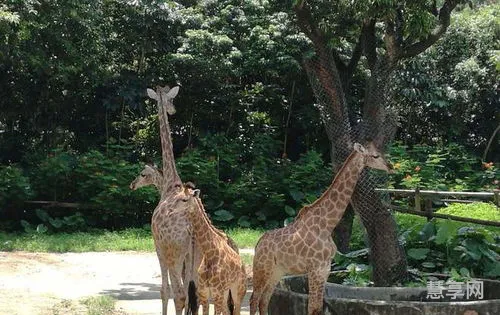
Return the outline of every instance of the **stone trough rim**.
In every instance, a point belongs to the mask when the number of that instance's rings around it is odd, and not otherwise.
[[[468,306],[496,304],[500,304],[500,298],[495,299],[475,300],[469,300],[465,301],[461,300],[455,301],[419,301],[401,300],[393,301],[359,298],[348,298],[342,297],[324,296],[324,300],[331,300],[348,303],[358,303],[360,302],[376,306],[383,306],[381,305],[389,306],[393,305],[395,306],[403,304],[403,303],[409,306],[447,306],[451,305],[462,306]],[[416,291],[421,291],[427,287],[356,287],[327,282],[327,286],[341,288],[346,288],[359,289],[369,291],[380,291],[389,289],[397,291],[409,290]],[[280,285],[275,288],[275,291],[279,291],[283,293],[296,295],[306,299],[308,298],[308,294],[298,292],[291,290],[283,289]],[[283,277],[282,281],[295,278],[305,278],[306,276],[302,275],[300,276],[289,276]],[[478,280],[485,280],[500,283],[498,280],[486,279],[475,279]]]

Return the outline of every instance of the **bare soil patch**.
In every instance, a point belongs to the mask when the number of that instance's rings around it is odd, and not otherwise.
[[[86,309],[78,302],[87,297],[99,295],[109,295],[117,299],[117,311],[121,314],[161,314],[161,302],[159,293],[161,282],[159,265],[155,253],[129,252],[103,252],[69,253],[59,254],[53,253],[0,252],[0,315],[28,315],[86,314]],[[248,314],[248,306],[247,302],[242,309],[242,314]],[[251,270],[251,266],[247,266],[247,271]],[[174,306],[171,300],[169,306]]]

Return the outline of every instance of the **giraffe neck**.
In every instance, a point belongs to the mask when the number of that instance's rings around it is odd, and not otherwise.
[[[161,172],[157,170],[157,172],[153,178],[153,184],[160,193],[163,192],[164,179],[162,173],[159,173]]]
[[[355,150],[346,160],[334,179],[332,183],[324,193],[312,204],[302,209],[297,217],[297,221],[306,220],[310,217],[314,217],[315,222],[323,221],[324,223],[319,225],[326,229],[331,233],[341,219],[350,201],[360,175],[364,167],[364,156]]]
[[[190,212],[188,216],[193,228],[194,236],[196,243],[199,247],[202,253],[205,253],[214,249],[214,245],[222,243],[222,236],[217,233],[213,225],[211,224],[206,215],[200,200],[196,200],[197,204],[196,211]]]
[[[160,126],[160,133],[162,152],[163,178],[162,184],[160,185],[161,189],[162,199],[164,198],[169,189],[180,183],[180,178],[176,170],[170,126],[169,125],[168,118],[165,106],[163,103],[167,101],[160,98],[158,102],[158,114]],[[158,93],[159,97],[162,97],[162,93]]]

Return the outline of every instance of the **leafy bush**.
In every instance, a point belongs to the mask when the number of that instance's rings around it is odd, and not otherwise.
[[[450,273],[454,270],[462,270],[461,274],[467,274],[473,277],[500,277],[500,270],[498,262],[500,258],[500,240],[499,235],[483,228],[462,227],[457,230],[453,222],[447,221],[437,222],[434,220],[427,223],[420,229],[415,229],[404,234],[404,242],[406,246],[409,265],[424,271]]]
[[[431,189],[460,191],[465,190],[488,190],[496,187],[496,182],[500,177],[500,171],[491,163],[483,163],[476,157],[470,154],[463,146],[453,143],[446,145],[431,146],[425,145],[415,145],[411,148],[400,143],[395,143],[390,149],[390,158],[394,166],[395,172],[391,177],[390,186],[396,188],[415,188],[417,187]]]
[[[28,199],[34,194],[28,178],[23,175],[23,171],[19,168],[15,166],[0,166],[0,216],[5,217],[16,217],[22,207],[24,201]],[[7,216],[10,211],[11,216]]]
[[[35,154],[27,161],[28,165],[30,179],[32,183],[34,191],[36,192],[35,198],[39,200],[55,200],[74,201],[77,197],[76,192],[74,171],[77,164],[77,157],[75,152],[64,152],[60,150],[51,150],[47,155]]]
[[[78,157],[78,164],[75,170],[76,187],[78,194],[78,201],[89,204],[94,210],[86,214],[89,225],[94,226],[129,227],[141,226],[150,220],[150,218],[159,198],[159,194],[152,188],[133,191],[129,189],[129,184],[139,173],[141,167],[137,164],[132,164],[118,157],[108,157],[98,151],[91,151]]]

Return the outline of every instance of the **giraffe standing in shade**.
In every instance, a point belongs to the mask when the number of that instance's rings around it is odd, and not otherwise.
[[[215,307],[215,315],[239,315],[242,301],[246,291],[246,274],[244,265],[239,254],[232,249],[228,244],[225,238],[218,233],[205,214],[204,208],[199,196],[199,189],[194,190],[189,185],[185,185],[184,189],[179,192],[176,198],[177,202],[183,206],[193,227],[194,238],[202,254],[203,260],[198,270],[200,286],[204,288],[200,294],[206,294],[210,293],[214,301]],[[231,312],[228,300],[228,298],[232,299],[234,308]],[[197,310],[196,304],[190,311],[195,314]],[[190,300],[196,289],[192,288],[195,290],[190,290]],[[205,313],[208,314],[208,308]]]
[[[269,301],[276,285],[284,275],[307,274],[309,287],[308,315],[318,315],[323,313],[323,298],[325,283],[329,274],[331,261],[337,250],[331,236],[334,229],[341,219],[350,200],[359,177],[365,166],[389,172],[391,167],[371,142],[366,148],[356,143],[353,151],[346,160],[329,187],[315,202],[301,209],[294,222],[286,227],[267,232],[263,235],[257,244],[253,264],[253,293],[250,300],[250,315],[255,315],[258,307],[259,315],[267,315]]]
[[[176,314],[181,315],[185,304],[187,290],[182,281],[182,272],[184,262],[190,253],[191,245],[190,227],[185,214],[176,210],[175,206],[172,202],[172,198],[183,184],[176,170],[170,128],[167,113],[173,115],[175,111],[173,101],[179,90],[179,86],[171,89],[167,86],[163,87],[158,86],[155,91],[147,88],[147,95],[158,102],[158,113],[160,128],[161,147],[162,151],[163,179],[158,186],[161,190],[161,198],[153,213],[151,224],[153,238],[160,265],[162,281],[161,289],[162,307],[162,314],[166,315],[168,311],[168,300],[170,292],[170,282],[173,292]]]
[[[194,277],[194,282],[198,289],[197,296],[199,303],[203,308],[203,315],[209,315],[209,304],[208,300],[209,294],[209,288],[205,288],[199,281],[198,274],[196,273],[202,262],[202,257],[200,251],[195,243],[194,252],[193,256],[194,262],[192,262],[186,258],[184,268],[190,268],[192,269],[190,274]],[[130,183],[130,189],[135,190],[145,186],[154,185],[161,193],[163,184],[163,174],[161,170],[154,166],[146,164],[144,168],[136,178]],[[235,242],[223,232],[215,227],[213,227],[214,231],[221,236],[234,251],[238,254],[239,250]],[[187,281],[192,280],[186,277],[183,277],[184,288]],[[205,211],[202,211],[209,223],[210,221]],[[193,236],[192,237],[192,242],[194,241]],[[190,186],[188,187],[195,188]],[[192,263],[192,266],[189,265]]]

